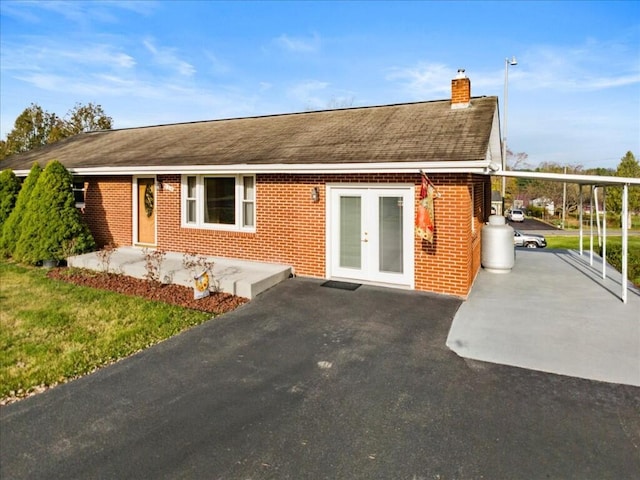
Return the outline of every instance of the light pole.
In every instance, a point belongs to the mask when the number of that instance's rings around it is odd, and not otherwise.
[[[507,141],[507,125],[508,103],[508,74],[509,66],[514,66],[518,64],[515,55],[511,58],[505,58],[505,69],[504,92],[503,106],[504,112],[503,131],[502,154],[502,172],[506,171]],[[504,201],[506,190],[506,177],[502,176],[502,184],[501,193],[503,208],[503,215],[504,213]]]

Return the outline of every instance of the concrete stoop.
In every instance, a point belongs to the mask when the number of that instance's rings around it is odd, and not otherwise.
[[[292,270],[291,266],[279,264],[258,262],[218,257],[206,257],[214,261],[213,276],[214,286],[220,291],[251,299],[280,282],[290,277]],[[137,278],[144,278],[147,273],[144,254],[142,249],[134,247],[120,247],[113,251],[109,261],[109,271],[119,273]],[[160,277],[163,282],[193,287],[194,281],[190,272],[182,266],[183,254],[175,252],[167,252],[161,264]],[[105,271],[105,263],[99,256],[97,251],[85,254],[71,257],[67,259],[69,267],[84,268],[99,271]]]

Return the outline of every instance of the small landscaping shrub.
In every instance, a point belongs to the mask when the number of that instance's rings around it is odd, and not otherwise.
[[[160,249],[152,250],[144,247],[143,252],[146,273],[143,277],[149,281],[159,283],[161,282],[161,271],[162,263],[166,255],[165,251]]]
[[[29,199],[24,217],[22,221],[22,230],[13,255],[17,260],[32,264],[45,260],[61,260],[66,255],[84,253],[95,249],[95,242],[87,226],[83,223],[79,212],[76,208],[72,187],[72,176],[59,161],[51,161],[39,177]]]

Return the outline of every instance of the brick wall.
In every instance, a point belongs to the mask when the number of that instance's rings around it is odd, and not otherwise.
[[[96,242],[99,247],[109,244],[118,245],[131,245],[132,239],[132,178],[128,176],[120,177],[106,177],[100,178],[89,177],[85,183],[85,205],[83,217],[91,230]]]
[[[165,186],[156,193],[158,247],[170,251],[194,252],[218,256],[288,264],[292,265],[298,275],[323,278],[325,274],[326,226],[325,218],[326,206],[326,184],[353,183],[375,184],[380,183],[415,184],[414,212],[417,208],[421,176],[413,174],[301,175],[280,174],[276,175],[257,175],[256,180],[256,233],[222,231],[181,227],[180,194],[180,175],[160,175],[157,180]],[[490,179],[484,176],[463,174],[435,174],[429,176],[441,196],[435,200],[436,228],[433,245],[414,236],[415,274],[415,289],[466,297],[480,268],[481,254],[481,230],[490,210]],[[127,176],[89,179],[86,184],[84,220],[88,223],[99,246],[107,244],[132,245],[132,178]],[[311,187],[318,187],[321,193],[319,203],[312,203],[310,197]]]
[[[180,227],[180,175],[161,175],[157,178],[165,187],[157,194],[158,247],[170,251],[194,252],[219,256],[291,264],[298,275],[324,278],[326,272],[325,255],[326,244],[325,229],[326,198],[325,185],[329,183],[385,183],[414,184],[416,188],[415,208],[417,208],[420,182],[418,174],[297,175],[280,174],[276,175],[258,175],[256,179],[256,233],[218,231],[205,229],[184,228]],[[490,187],[488,177],[463,174],[437,174],[430,177],[441,196],[435,200],[436,230],[433,245],[415,237],[415,289],[466,297],[480,267],[480,247],[481,229],[487,215],[487,192]],[[321,193],[319,203],[312,203],[310,197],[311,187],[318,187]],[[131,239],[129,224],[128,233]]]

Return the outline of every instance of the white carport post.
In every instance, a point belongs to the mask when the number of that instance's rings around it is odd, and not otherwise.
[[[602,229],[602,250],[601,254],[602,262],[602,278],[606,280],[606,264],[607,266],[606,257],[606,250],[607,236],[606,232],[607,230],[606,207],[606,188],[604,185],[602,188],[602,210],[603,214]]]
[[[583,185],[579,183],[579,253],[581,257],[583,254]]]
[[[628,190],[629,184],[623,184],[622,207],[622,279],[622,299],[623,303],[627,304],[627,296],[628,258],[627,252],[628,248]]]
[[[593,266],[593,245],[594,235],[593,228],[594,208],[594,204],[595,186],[591,184],[590,212],[590,266]]]

